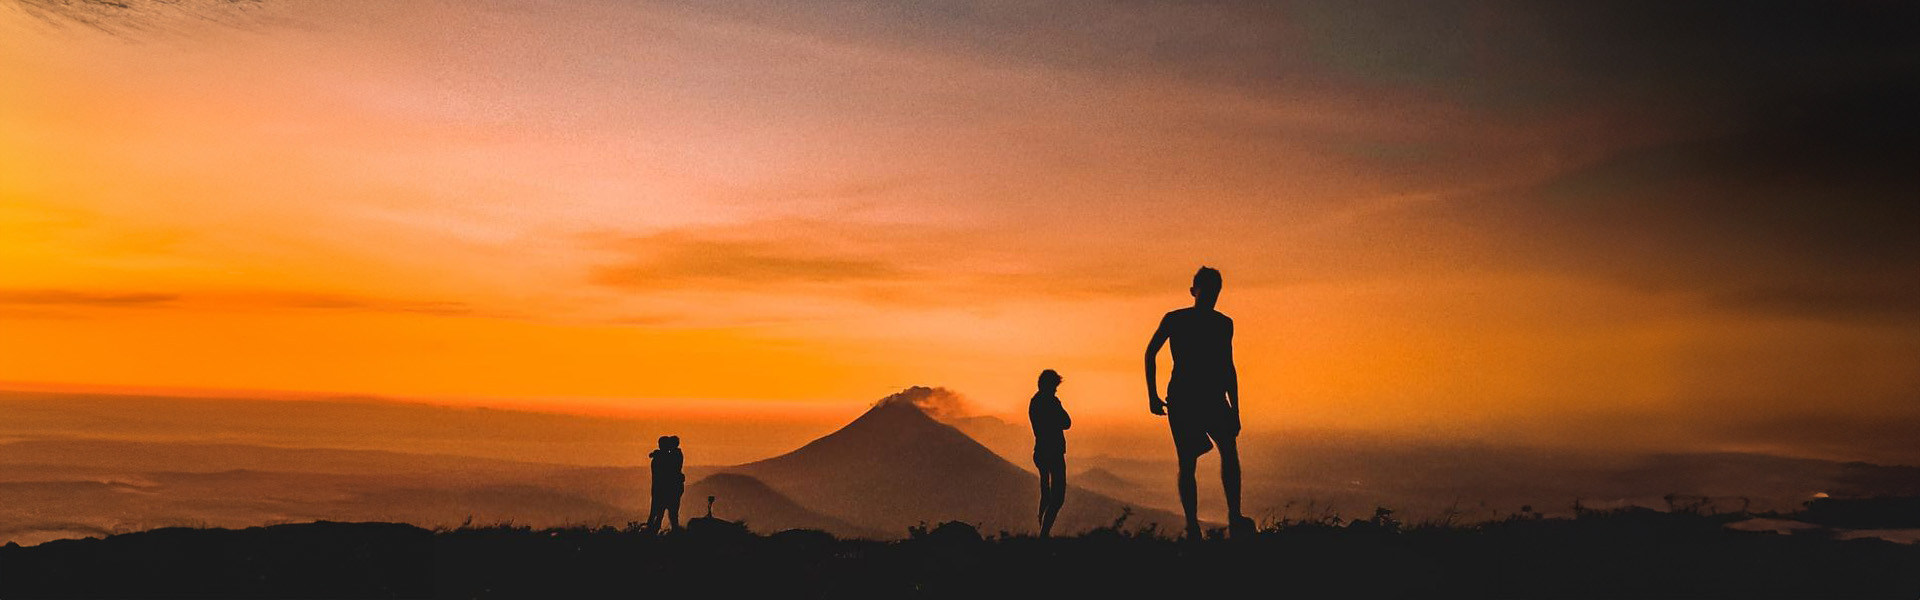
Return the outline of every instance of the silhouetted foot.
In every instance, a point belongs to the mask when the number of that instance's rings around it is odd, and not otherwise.
[[[1252,538],[1257,532],[1257,528],[1253,520],[1242,515],[1234,515],[1229,518],[1229,532],[1231,537],[1235,539]]]
[[[1186,540],[1194,542],[1202,541],[1204,538],[1201,527],[1196,523],[1189,523],[1187,527]]]

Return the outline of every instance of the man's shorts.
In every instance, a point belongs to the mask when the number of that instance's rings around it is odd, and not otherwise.
[[[1206,399],[1192,398],[1169,398],[1167,409],[1169,422],[1179,455],[1185,457],[1197,457],[1210,451],[1218,440],[1231,440],[1237,436],[1239,427],[1232,410],[1222,395]]]

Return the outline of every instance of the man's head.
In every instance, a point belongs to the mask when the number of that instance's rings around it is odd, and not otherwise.
[[[1051,392],[1057,389],[1063,379],[1057,372],[1051,369],[1046,369],[1041,372],[1038,378],[1038,386],[1040,390]]]
[[[676,436],[667,435],[659,437],[658,442],[661,449],[676,449],[679,447],[680,439]]]
[[[1210,267],[1202,266],[1193,277],[1190,293],[1196,299],[1196,306],[1211,307],[1216,303],[1223,284],[1221,275],[1219,271]]]

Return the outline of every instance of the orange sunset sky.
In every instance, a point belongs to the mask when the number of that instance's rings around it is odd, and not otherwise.
[[[1062,396],[1083,424],[1147,422],[1140,353],[1160,314],[1187,303],[1187,278],[1202,263],[1224,271],[1249,427],[1339,429],[1545,441],[1704,441],[1722,447],[1863,458],[1902,448],[1920,428],[1920,225],[1915,213],[1917,61],[1901,27],[1855,16],[1437,2],[1384,11],[1338,3],[1037,3],[344,1],[187,2],[117,11],[25,0],[0,4],[0,383],[42,389],[236,390],[381,397],[624,414],[789,413],[863,405],[910,384],[949,386],[989,413],[1016,414],[1043,367],[1066,375]]]

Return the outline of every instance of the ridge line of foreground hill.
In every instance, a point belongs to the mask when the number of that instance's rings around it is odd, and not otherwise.
[[[687,531],[659,537],[635,530],[489,527],[432,531],[401,524],[321,522],[230,530],[173,528],[24,547],[0,547],[0,597],[539,597],[667,594],[775,597],[1150,597],[1202,593],[1312,594],[1368,597],[1442,594],[1501,597],[1731,597],[1915,598],[1920,589],[1920,545],[1732,530],[1724,526],[1732,517],[1634,509],[1586,514],[1573,519],[1523,518],[1466,527],[1402,527],[1387,515],[1346,524],[1292,522],[1241,540],[1172,541],[1155,530],[1109,526],[1073,538],[985,537],[960,522],[918,529],[901,541],[842,540],[820,531],[790,530],[762,536],[725,521],[700,519]]]

